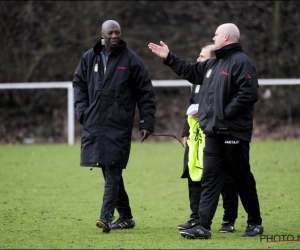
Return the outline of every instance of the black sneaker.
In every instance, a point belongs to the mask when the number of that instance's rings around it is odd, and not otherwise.
[[[262,225],[248,225],[246,228],[246,229],[242,235],[240,236],[244,237],[248,237],[255,236],[261,234],[263,234],[264,229]]]
[[[102,228],[103,232],[108,233],[111,231],[111,227],[110,223],[105,223],[107,222],[101,221],[100,219],[96,221],[96,225],[98,228]]]
[[[181,236],[188,239],[210,239],[211,237],[211,232],[208,230],[204,228],[200,225],[198,225],[192,228],[180,231]]]
[[[226,233],[228,232],[233,233],[235,231],[234,224],[228,221],[223,221],[219,230],[219,232]]]
[[[135,222],[134,218],[130,219],[123,219],[120,217],[119,219],[112,224],[112,228],[113,230],[118,229],[127,229],[134,228],[135,226]]]
[[[186,223],[180,224],[176,227],[180,230],[190,229],[191,228],[198,225],[198,219],[194,218],[190,218]]]

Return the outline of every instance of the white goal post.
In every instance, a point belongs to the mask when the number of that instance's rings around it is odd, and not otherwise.
[[[74,104],[74,100],[73,87],[72,82],[28,82],[26,83],[0,83],[0,89],[37,89],[58,89],[63,88],[67,89],[68,99],[68,145],[74,145],[75,141],[75,121]],[[153,86],[156,87],[191,87],[191,83],[185,80],[152,80]],[[258,79],[259,85],[263,86],[264,85],[300,85],[300,79],[296,78],[297,79]]]

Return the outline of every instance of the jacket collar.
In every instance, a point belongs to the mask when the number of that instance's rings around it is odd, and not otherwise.
[[[101,44],[101,38],[95,45],[93,49],[94,51],[94,53],[99,54],[100,54],[100,51],[101,53],[103,47],[105,46]],[[124,40],[120,40],[119,46],[113,50],[113,53],[117,53],[124,49],[124,47],[125,49],[127,45],[125,41]]]
[[[242,52],[242,48],[240,44],[241,43],[234,43],[227,45],[219,49],[215,50],[216,58],[219,59],[225,59],[231,55],[232,54],[236,52]]]

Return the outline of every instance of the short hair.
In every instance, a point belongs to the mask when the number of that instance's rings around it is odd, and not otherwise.
[[[215,47],[214,43],[208,42],[210,43],[206,43],[202,44],[201,49],[203,49],[205,47],[211,46],[210,53],[211,57],[214,57],[215,55]]]

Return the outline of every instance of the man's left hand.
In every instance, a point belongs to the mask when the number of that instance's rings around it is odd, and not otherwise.
[[[150,131],[149,131],[145,129],[144,129],[140,131],[140,134],[142,138],[142,142],[141,140],[142,143],[145,139],[147,139],[150,134],[151,134]]]

